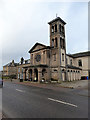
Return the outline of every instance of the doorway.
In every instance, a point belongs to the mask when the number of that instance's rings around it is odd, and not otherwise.
[[[38,80],[38,70],[36,69],[34,69],[34,81],[37,82]]]

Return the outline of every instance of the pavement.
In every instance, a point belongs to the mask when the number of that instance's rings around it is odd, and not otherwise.
[[[2,119],[2,88],[0,88],[0,120]]]
[[[86,89],[85,85],[82,84],[83,87],[80,89],[82,87],[79,87],[72,89],[66,88],[59,86],[56,84],[44,84],[23,82],[16,82],[16,84],[13,80],[13,82],[7,81],[9,82],[4,82],[4,86],[2,92],[3,93],[2,96],[3,102],[2,106],[3,112],[7,118],[87,118],[88,116],[88,96],[82,95]],[[83,91],[82,92],[82,93],[79,92]],[[39,86],[41,85],[42,87]]]
[[[60,87],[67,88],[76,89],[74,88],[79,89],[88,89],[88,83],[90,83],[90,80],[81,80],[77,81],[65,82],[61,82],[60,84],[58,83],[40,83],[32,82],[28,81],[20,82],[17,80],[12,80],[12,82],[19,84],[27,85],[31,86],[29,85],[33,86],[45,88],[47,88]]]

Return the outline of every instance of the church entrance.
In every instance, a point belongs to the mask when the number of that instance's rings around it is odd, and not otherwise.
[[[32,69],[30,69],[29,72],[29,80],[32,81]]]
[[[38,80],[38,70],[36,69],[34,69],[34,81],[37,82]]]

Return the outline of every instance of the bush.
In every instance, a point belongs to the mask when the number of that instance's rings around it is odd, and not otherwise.
[[[16,79],[16,75],[5,75],[4,74],[3,79]]]

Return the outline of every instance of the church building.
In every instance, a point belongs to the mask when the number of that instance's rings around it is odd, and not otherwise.
[[[22,79],[24,80],[28,80],[35,81],[39,82],[43,80],[44,81],[55,81],[59,82],[64,81],[71,81],[75,80],[86,79],[90,78],[90,68],[88,64],[88,60],[90,57],[90,51],[80,53],[72,54],[66,54],[66,45],[65,28],[66,22],[64,21],[59,17],[56,18],[52,20],[53,21],[48,22],[50,29],[50,46],[46,46],[46,45],[40,43],[36,43],[29,51],[30,55],[30,63],[25,65],[25,63],[21,68],[22,70],[20,71],[24,71],[22,73]],[[19,64],[18,69],[20,69],[20,65]],[[19,77],[18,79],[20,79]],[[18,70],[17,71],[18,73]]]

